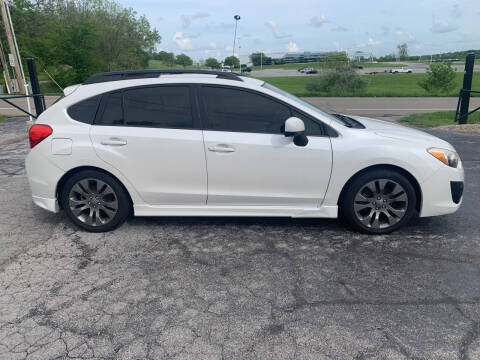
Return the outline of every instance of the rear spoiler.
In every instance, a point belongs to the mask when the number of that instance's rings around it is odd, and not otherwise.
[[[76,90],[81,86],[81,84],[77,84],[75,85],[69,86],[64,89],[64,95],[67,96],[74,92]]]

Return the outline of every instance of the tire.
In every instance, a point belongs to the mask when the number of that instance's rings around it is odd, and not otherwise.
[[[74,174],[66,181],[60,194],[62,206],[70,220],[79,227],[89,232],[106,232],[114,229],[123,223],[131,212],[131,204],[130,199],[126,191],[119,181],[109,175],[99,171],[93,170],[86,170]]]
[[[382,170],[381,169],[367,172],[356,177],[348,184],[340,202],[340,208],[341,214],[353,228],[365,233],[376,234],[386,234],[395,230],[408,223],[417,214],[416,205],[416,195],[414,187],[406,177],[398,172],[386,169]]]

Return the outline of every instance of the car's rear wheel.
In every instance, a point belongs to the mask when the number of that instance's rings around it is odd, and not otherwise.
[[[341,211],[344,216],[351,225],[358,230],[369,233],[380,234],[388,233],[397,229],[408,222],[416,213],[416,196],[415,189],[407,178],[399,172],[388,170],[375,170],[363,174],[353,179],[349,184],[341,200]]]
[[[75,224],[84,229],[91,232],[102,232],[111,230],[115,228],[125,221],[130,212],[130,203],[128,195],[123,187],[116,179],[109,175],[99,171],[91,170],[85,170],[77,173],[70,177],[65,183],[62,190],[61,197],[62,206],[68,216]]]

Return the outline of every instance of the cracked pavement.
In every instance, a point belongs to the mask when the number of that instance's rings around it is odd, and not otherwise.
[[[0,359],[405,359],[480,359],[480,229],[478,205],[480,198],[480,137],[430,131],[454,144],[462,157],[467,177],[464,203],[458,213],[449,216],[421,219],[391,235],[372,236],[355,233],[337,220],[246,218],[133,218],[116,231],[104,234],[91,234],[80,231],[61,214],[52,214],[33,206],[23,165],[28,148],[24,141],[0,147]]]

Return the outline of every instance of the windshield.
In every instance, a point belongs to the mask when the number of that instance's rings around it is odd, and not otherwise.
[[[331,114],[327,113],[323,111],[311,104],[291,94],[272,85],[265,82],[262,86],[265,88],[275,92],[293,100],[307,107],[313,111],[334,121],[340,124],[345,125],[344,122],[343,122]]]

